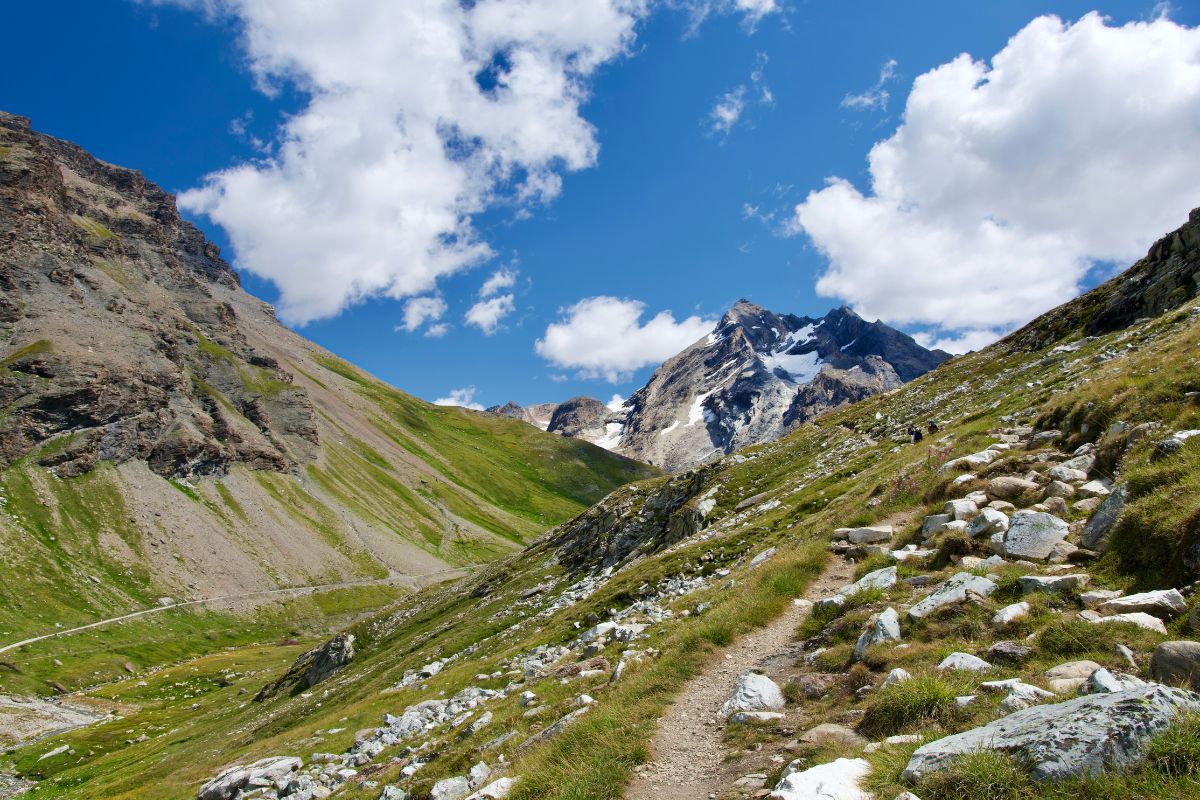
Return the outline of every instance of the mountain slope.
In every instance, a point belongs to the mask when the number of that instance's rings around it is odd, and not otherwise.
[[[581,442],[548,435],[513,420],[426,404],[353,368],[277,322],[272,308],[242,291],[236,275],[196,228],[179,217],[173,198],[136,172],[100,162],[76,146],[33,132],[25,119],[0,113],[0,465],[5,514],[0,520],[0,630],[15,636],[174,600],[237,595],[273,588],[376,579],[411,587],[448,570],[497,557],[575,513],[622,483],[651,474],[648,468]]]
[[[17,750],[12,765],[46,797],[187,798],[224,766],[268,757],[333,753],[302,769],[344,798],[375,800],[387,784],[424,798],[438,781],[464,775],[479,761],[518,780],[512,799],[615,798],[647,752],[656,721],[675,692],[741,635],[781,617],[810,586],[833,550],[850,556],[858,576],[893,565],[895,585],[856,592],[809,618],[782,653],[765,653],[759,667],[790,684],[783,719],[759,724],[721,724],[730,769],[774,786],[788,758],[805,768],[846,754],[868,758],[876,797],[895,797],[915,741],[884,743],[872,754],[849,736],[826,744],[795,739],[817,723],[857,726],[862,736],[916,735],[932,741],[1003,716],[1003,694],[979,689],[980,681],[999,677],[1047,686],[1046,669],[1076,659],[1150,678],[1150,655],[1165,638],[1195,639],[1200,632],[1200,599],[1191,591],[1163,634],[1118,621],[1092,625],[1078,589],[1024,593],[1022,576],[1046,580],[1081,574],[1110,593],[1183,587],[1200,577],[1194,499],[1200,480],[1200,436],[1160,455],[1171,431],[1200,429],[1194,394],[1200,382],[1200,309],[1194,284],[1157,308],[1159,316],[1087,336],[1107,297],[1134,298],[1138,289],[1119,278],[996,345],[953,361],[886,394],[835,410],[776,442],[756,446],[684,473],[628,485],[526,548],[457,583],[431,588],[354,627],[356,658],[312,690],[249,704],[243,699],[285,672],[301,648],[257,645],[106,683],[90,692],[101,701],[125,704],[125,715]],[[983,563],[989,540],[949,530],[924,538],[921,517],[969,494],[994,492],[996,476],[1023,488],[1007,506],[1054,506],[1070,543],[1059,564]],[[1122,790],[1122,775],[1101,775],[1086,785],[1033,785],[1004,795],[1023,798],[1192,796],[1195,765],[1160,758],[1146,767],[1144,791]],[[1079,547],[1086,523],[1105,514],[1078,474],[1054,484],[1049,472],[1085,467],[1087,482],[1115,479],[1128,485],[1127,511],[1115,518],[1104,553]],[[993,573],[997,588],[914,622],[906,613],[956,572]],[[1184,251],[1141,261],[1128,276],[1155,286],[1168,274],[1193,276],[1200,243],[1188,226]],[[903,642],[874,645],[852,669],[856,641],[888,606],[901,611]],[[832,541],[836,529],[889,522],[899,526],[888,546]],[[952,651],[987,656],[996,666],[983,677],[936,669]],[[33,648],[13,658],[31,682],[53,675],[46,652]],[[937,439],[912,445],[904,431],[935,415],[944,427]],[[1030,614],[1010,627],[996,628],[992,617],[1024,596]],[[917,676],[910,695],[881,685],[895,667]],[[1002,637],[1019,659],[1005,662],[987,652]],[[976,796],[948,781],[933,798]],[[909,543],[933,552],[897,557],[890,550]],[[1113,643],[1127,644],[1134,668]],[[62,744],[74,750],[43,759]],[[964,710],[954,698],[975,697]]]

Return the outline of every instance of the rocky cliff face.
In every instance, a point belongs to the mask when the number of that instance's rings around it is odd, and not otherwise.
[[[237,276],[195,227],[179,217],[173,198],[136,172],[100,162],[76,146],[32,132],[27,119],[0,113],[0,336],[9,351],[0,374],[0,404],[6,412],[0,425],[0,462],[6,465],[38,448],[37,461],[66,476],[87,472],[101,459],[116,462],[143,458],[155,472],[167,477],[225,473],[237,461],[259,469],[286,471],[311,457],[319,436],[309,396],[275,360],[248,344],[236,310],[213,290],[237,288]]]
[[[744,300],[734,305],[711,335],[664,363],[645,386],[627,400],[627,417],[618,446],[619,451],[674,472],[745,446],[775,439],[807,420],[840,405],[895,388],[933,368],[950,356],[944,352],[927,350],[905,335],[879,322],[869,323],[847,308],[835,309],[821,319],[776,314]]]

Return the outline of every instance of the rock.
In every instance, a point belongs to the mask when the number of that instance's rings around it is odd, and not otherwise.
[[[989,596],[997,589],[997,585],[989,579],[966,572],[960,572],[948,579],[931,594],[909,609],[907,613],[910,618],[916,620],[923,618],[934,611],[947,605],[962,603],[966,600],[968,593],[985,596]]]
[[[1091,514],[1103,505],[1103,498],[1097,497],[1088,497],[1083,499],[1079,500],[1072,504],[1072,508],[1078,512],[1087,514]]]
[[[893,535],[893,530],[892,526],[875,526],[871,527],[863,527],[850,529],[847,536],[848,540],[852,543],[857,544],[865,544],[889,541]]]
[[[264,782],[269,784],[278,783],[303,766],[301,759],[293,757],[270,757],[255,762],[247,766],[234,766],[223,771],[216,777],[202,786],[197,796],[197,800],[234,800],[242,790],[253,783]]]
[[[485,762],[481,761],[471,767],[468,773],[468,782],[472,789],[476,789],[484,785],[491,775],[492,771]]]
[[[1187,440],[1192,437],[1200,434],[1200,430],[1186,430],[1176,432],[1166,439],[1157,443],[1151,456],[1151,461],[1156,461],[1169,456],[1181,450]]]
[[[979,514],[979,509],[975,502],[965,499],[947,501],[943,513],[951,516],[952,520],[963,521],[969,521]]]
[[[783,719],[784,715],[778,712],[754,711],[739,711],[731,714],[728,718],[728,722],[732,724],[744,724],[763,723],[777,721]]]
[[[1076,692],[1077,690],[1092,673],[1101,668],[1096,662],[1088,660],[1080,660],[1061,664],[1047,670],[1044,674],[1052,690],[1058,694],[1071,694]]]
[[[1169,726],[1177,714],[1183,711],[1200,711],[1200,694],[1152,685],[1119,692],[1087,696],[1055,704],[1041,705],[1016,712],[986,725],[926,744],[916,750],[903,773],[905,781],[916,781],[926,775],[944,768],[959,756],[983,749],[1009,753],[1023,763],[1030,764],[1032,777],[1038,780],[1057,780],[1077,775],[1096,775],[1106,769],[1126,767],[1138,763],[1148,738]]]
[[[779,686],[767,676],[751,671],[740,674],[729,697],[721,708],[721,715],[727,717],[735,711],[770,711],[782,709],[786,703]]]
[[[922,535],[923,539],[928,540],[945,529],[945,525],[954,519],[950,514],[937,514],[924,517],[922,528]]]
[[[905,669],[897,667],[892,669],[885,678],[882,684],[883,688],[905,682],[912,679],[911,674]]]
[[[969,524],[966,520],[952,520],[943,527],[943,532],[958,532],[965,533]]]
[[[1123,673],[1114,673],[1102,667],[1092,673],[1079,688],[1081,694],[1111,693],[1146,686],[1146,682],[1134,676]]]
[[[1000,627],[1008,624],[1029,614],[1031,607],[1029,603],[1023,601],[1006,606],[1000,610],[992,617],[992,624]]]
[[[591,707],[583,707],[569,713],[559,719],[546,728],[523,741],[516,749],[519,753],[536,744],[550,739],[559,734],[574,721],[589,711]]]
[[[1111,488],[1104,481],[1098,480],[1093,480],[1079,487],[1079,493],[1087,497],[1105,497],[1111,494]]]
[[[1152,631],[1165,635],[1167,634],[1167,630],[1163,622],[1158,618],[1142,612],[1132,612],[1112,615],[1088,620],[1094,624],[1100,624],[1118,622],[1127,622]]]
[[[1082,573],[1048,576],[1023,575],[1018,578],[1018,582],[1023,594],[1038,592],[1064,592],[1086,586],[1090,580],[1090,575]]]
[[[889,555],[898,562],[910,559],[923,559],[932,555],[937,551],[929,549],[918,549],[913,545],[908,545],[901,549],[890,551]]]
[[[262,702],[285,690],[289,690],[294,694],[310,688],[325,680],[352,660],[354,656],[353,644],[355,637],[351,634],[340,634],[298,657],[285,674],[275,681],[264,686],[254,698],[255,702]]]
[[[1005,664],[1018,665],[1026,661],[1033,651],[1031,647],[1010,641],[999,641],[990,646],[987,652],[987,656],[991,661]]]
[[[840,608],[845,605],[846,597],[840,594],[835,595],[817,600],[814,604],[814,611],[823,612]]]
[[[898,615],[894,608],[889,607],[869,622],[867,628],[860,636],[856,644],[853,657],[854,661],[861,660],[866,650],[871,646],[891,641],[901,641],[901,634]]]
[[[1013,504],[1009,502],[1001,500],[993,500],[988,505],[988,507],[1006,514],[1006,515],[1010,515],[1017,510]]]
[[[1042,510],[1053,515],[1061,517],[1069,514],[1069,508],[1065,499],[1058,497],[1051,497],[1044,501],[1042,505]]]
[[[847,598],[862,590],[875,588],[884,589],[890,589],[897,581],[897,569],[895,565],[870,572],[854,583],[840,588],[837,594]]]
[[[521,707],[527,707],[537,702],[538,698],[536,694],[531,691],[526,690],[519,695],[518,702]]]
[[[1011,558],[1023,558],[1043,560],[1049,557],[1053,551],[1054,546],[1066,538],[1068,531],[1068,524],[1058,517],[1045,513],[1030,511],[1018,511],[1013,515],[1008,530],[1004,533],[1003,542],[1004,555]]]
[[[430,791],[430,800],[464,800],[472,792],[467,778],[459,776],[438,780]]]
[[[1082,594],[1080,599],[1084,607],[1088,609],[1094,609],[1106,602],[1122,595],[1121,591],[1097,589],[1087,591]]]
[[[1009,518],[1001,512],[991,508],[984,508],[979,513],[968,525],[966,533],[973,538],[984,536],[990,536],[996,533],[1002,533],[1009,528]]]
[[[772,557],[777,551],[777,547],[770,547],[753,557],[749,563],[747,568],[753,568],[757,566]]]
[[[816,745],[830,743],[857,748],[861,748],[867,744],[867,740],[862,737],[846,726],[830,723],[823,723],[814,727],[799,737],[799,741],[805,744]]]
[[[841,758],[832,762],[805,769],[802,761],[792,761],[785,770],[780,781],[768,797],[778,800],[857,800],[871,800],[871,795],[861,788],[860,784],[870,771],[870,763],[861,758]]]
[[[993,669],[991,664],[973,655],[960,652],[950,654],[937,665],[938,671],[951,670],[981,672]]]
[[[1144,612],[1165,619],[1172,619],[1188,611],[1187,603],[1183,596],[1176,589],[1167,589],[1140,593],[1111,599],[1101,604],[1097,609],[1103,614],[1116,614],[1138,612]]]
[[[468,796],[467,800],[501,800],[509,795],[516,782],[515,779],[508,777],[501,777],[478,791]]]
[[[978,697],[975,695],[964,695],[955,697],[956,706],[963,708],[970,706],[976,699]]]
[[[1075,487],[1062,481],[1056,480],[1050,483],[1045,489],[1043,493],[1043,499],[1056,498],[1066,499],[1075,495],[1076,491]]]
[[[1003,680],[982,682],[980,687],[989,692],[1000,692],[1006,694],[1006,698],[1000,705],[1000,709],[1007,714],[1023,709],[1040,702],[1054,697],[1053,693],[1024,682],[1016,678]]]
[[[1150,664],[1150,673],[1154,680],[1171,685],[1189,685],[1192,689],[1200,690],[1200,642],[1186,640],[1162,642],[1154,650]]]
[[[407,792],[397,786],[391,785],[386,785],[383,788],[377,800],[408,800],[408,796]]]
[[[1084,547],[1103,552],[1106,548],[1108,534],[1124,509],[1127,498],[1127,487],[1119,484],[1104,500],[1099,508],[1088,521],[1081,538],[1081,543]]]
[[[985,490],[989,497],[995,500],[1016,500],[1026,494],[1038,491],[1039,487],[1037,483],[1014,476],[1000,476],[988,481]]]
[[[1063,465],[1059,465],[1049,469],[1047,473],[1051,478],[1068,483],[1081,483],[1087,481],[1087,472]]]
[[[968,500],[976,504],[977,508],[981,508],[987,504],[990,500],[986,493],[982,491],[974,491],[967,494],[964,499]]]

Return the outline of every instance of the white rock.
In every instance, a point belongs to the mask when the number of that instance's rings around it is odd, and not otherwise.
[[[988,597],[997,589],[997,585],[989,579],[966,572],[960,572],[948,579],[931,594],[909,609],[907,613],[910,618],[917,620],[944,606],[964,602],[969,592]]]
[[[870,622],[857,641],[854,652],[853,660],[857,661],[861,659],[868,648],[874,645],[892,641],[901,641],[901,634],[898,615],[894,608],[889,607]]]
[[[1059,465],[1048,470],[1048,475],[1053,478],[1068,483],[1079,483],[1087,480],[1087,473],[1081,470],[1068,467],[1064,465]]]
[[[743,724],[762,723],[776,721],[783,719],[784,715],[778,712],[756,711],[738,711],[729,716],[728,721],[732,724]]]
[[[1083,592],[1080,598],[1083,605],[1086,609],[1094,609],[1108,601],[1122,596],[1122,592],[1114,590],[1095,589]]]
[[[1100,624],[1118,622],[1129,622],[1145,629],[1166,635],[1167,630],[1163,622],[1158,618],[1142,612],[1131,612],[1087,620],[1094,624]]]
[[[468,797],[467,800],[500,800],[508,796],[515,784],[515,779],[508,777],[501,777]]]
[[[773,556],[777,551],[777,547],[771,547],[756,555],[749,563],[747,568],[753,568],[757,566]]]
[[[968,521],[973,519],[980,513],[977,504],[971,500],[965,499],[950,500],[946,503],[943,513],[951,516],[952,520],[963,521]]]
[[[231,800],[253,782],[278,783],[303,766],[301,759],[293,757],[270,757],[255,762],[247,766],[234,766],[223,771],[215,778],[202,786],[198,794],[198,800]]]
[[[1103,614],[1113,614],[1143,612],[1167,619],[1171,619],[1186,612],[1188,608],[1187,603],[1181,593],[1174,589],[1167,589],[1140,593],[1111,599],[1101,604],[1097,609]]]
[[[436,781],[430,792],[430,800],[463,800],[472,792],[466,777],[456,776]]]
[[[1091,694],[1116,692],[1139,687],[1146,686],[1146,682],[1135,676],[1118,672],[1114,673],[1104,667],[1093,672],[1079,688],[1080,694]]]
[[[1068,531],[1068,525],[1064,520],[1047,513],[1022,510],[1015,513],[1003,538],[1003,555],[1013,558],[1023,558],[1043,560],[1049,557],[1057,544],[1066,538]]]
[[[860,544],[876,543],[888,541],[892,538],[894,531],[892,526],[873,526],[871,527],[863,527],[850,529],[847,538],[851,543]]]
[[[729,697],[721,708],[721,715],[726,717],[737,711],[771,711],[784,708],[785,700],[778,685],[767,676],[750,671],[739,676]]]
[[[871,795],[859,786],[871,769],[869,762],[860,758],[841,758],[832,762],[805,769],[802,761],[793,761],[785,770],[779,783],[768,797],[778,800],[872,800]]]
[[[1031,607],[1028,602],[1021,601],[1021,602],[1011,604],[999,610],[992,618],[992,624],[998,626],[1003,626],[1026,616],[1030,613]]]
[[[946,524],[952,521],[953,517],[947,513],[925,516],[922,528],[922,533],[923,539],[927,540],[944,530]]]
[[[973,538],[981,536],[990,536],[996,533],[1002,533],[1009,528],[1009,520],[1008,516],[992,508],[984,508],[968,525],[966,533]]]
[[[1093,497],[1107,497],[1112,491],[1109,485],[1102,481],[1098,480],[1093,480],[1079,487],[1078,492],[1084,496]]]
[[[956,705],[961,708],[967,707],[975,701],[977,697],[976,695],[963,695],[955,698]]]
[[[838,594],[844,597],[848,597],[862,590],[876,588],[888,590],[897,583],[897,569],[895,565],[870,572],[855,582],[839,589]]]
[[[911,673],[902,668],[898,667],[892,669],[883,681],[882,686],[887,687],[908,681],[912,679]]]
[[[982,659],[970,654],[959,652],[950,654],[939,663],[937,667],[938,671],[953,670],[981,672],[993,669],[992,665]]]

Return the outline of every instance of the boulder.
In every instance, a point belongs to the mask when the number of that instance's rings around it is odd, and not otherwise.
[[[865,544],[883,542],[889,541],[892,537],[894,532],[892,526],[873,526],[869,527],[852,528],[848,532],[847,537],[850,542],[856,544]]]
[[[1092,673],[1102,667],[1095,662],[1087,659],[1064,663],[1049,669],[1044,674],[1052,690],[1059,694],[1067,694],[1074,693]]]
[[[951,516],[952,520],[961,521],[969,521],[979,514],[979,510],[977,504],[971,500],[965,499],[949,500],[945,505],[943,513]]]
[[[1006,514],[1006,515],[1010,515],[1017,510],[1016,506],[1009,502],[1002,500],[993,500],[988,505],[988,507]]]
[[[993,669],[993,665],[973,655],[956,651],[944,658],[937,666],[938,671],[951,670],[982,672]]]
[[[1142,612],[1129,612],[1087,620],[1094,624],[1100,624],[1118,622],[1126,622],[1134,624],[1145,629],[1166,635],[1167,631],[1163,622],[1158,618]]]
[[[1023,594],[1038,592],[1064,592],[1086,586],[1090,580],[1090,575],[1083,573],[1045,576],[1023,575],[1018,578],[1018,582]]]
[[[867,649],[872,646],[890,641],[901,641],[901,634],[898,615],[894,608],[889,607],[871,620],[857,641],[853,657],[854,662],[860,660]]]
[[[1071,485],[1062,481],[1054,480],[1045,489],[1043,493],[1043,500],[1051,498],[1061,498],[1066,499],[1074,496],[1077,490]]]
[[[255,702],[262,702],[286,690],[296,694],[312,687],[325,680],[352,660],[354,656],[354,636],[350,634],[342,634],[332,638],[321,645],[299,656],[284,675],[263,687],[255,697]]]
[[[1155,649],[1150,662],[1150,672],[1154,680],[1171,685],[1190,685],[1191,689],[1200,690],[1200,642],[1185,640],[1162,642]]]
[[[987,652],[987,656],[991,661],[1005,664],[1018,665],[1027,660],[1032,653],[1032,647],[1011,641],[1000,641],[991,645]]]
[[[922,536],[926,541],[944,530],[946,524],[952,521],[953,517],[947,513],[925,516],[922,528]]]
[[[1091,514],[1097,510],[1103,503],[1104,498],[1098,497],[1087,497],[1073,503],[1072,508],[1078,512],[1086,514]]]
[[[1058,465],[1048,470],[1047,474],[1053,479],[1069,483],[1081,483],[1087,481],[1087,472],[1062,465]]]
[[[843,597],[849,597],[862,590],[875,588],[884,589],[890,589],[897,581],[897,569],[895,565],[870,572],[865,575],[857,581],[841,588],[837,593]]]
[[[966,532],[970,537],[975,538],[982,536],[990,536],[996,533],[1002,533],[1009,528],[1009,517],[1001,512],[991,508],[984,508],[979,513],[968,525]]]
[[[918,620],[947,605],[962,603],[967,599],[968,593],[989,597],[997,588],[997,584],[986,578],[966,572],[960,572],[951,577],[929,595],[909,609],[907,613],[911,619]]]
[[[989,497],[995,500],[1014,500],[1020,498],[1025,494],[1035,492],[1039,490],[1038,484],[1020,477],[1012,476],[1000,476],[988,481],[985,490]]]
[[[1135,676],[1118,672],[1112,672],[1105,668],[1101,668],[1092,673],[1079,688],[1080,694],[1087,694],[1110,693],[1146,686],[1146,682]]]
[[[1068,531],[1068,524],[1063,520],[1050,514],[1032,511],[1018,511],[1012,517],[1009,528],[1004,534],[1003,541],[1004,554],[1008,557],[1043,560],[1049,557],[1057,544],[1066,538]]]
[[[1062,517],[1069,514],[1069,507],[1065,499],[1060,497],[1052,497],[1045,500],[1042,505],[1044,509],[1039,509],[1056,516]]]
[[[861,758],[841,758],[832,762],[805,769],[802,761],[793,761],[785,770],[780,781],[769,796],[775,800],[812,800],[816,798],[823,800],[872,800],[872,796],[859,785],[872,769],[869,762]]]
[[[1086,497],[1105,497],[1111,494],[1111,488],[1104,481],[1098,480],[1094,480],[1080,486],[1078,490],[1080,494]]]
[[[917,749],[903,772],[904,780],[914,781],[948,766],[960,756],[985,749],[1011,754],[1020,762],[1030,765],[1032,777],[1038,780],[1057,780],[1078,775],[1095,775],[1107,769],[1128,767],[1141,760],[1146,743],[1151,736],[1168,727],[1179,712],[1200,711],[1200,694],[1158,685],[1151,685],[1117,692],[1085,696],[1060,703],[1040,705],[1018,711],[981,727],[931,742]]]
[[[1174,589],[1145,592],[1111,599],[1099,605],[1098,611],[1103,614],[1114,614],[1142,612],[1166,619],[1173,619],[1187,611],[1187,603],[1181,593]]]
[[[1097,589],[1084,592],[1080,597],[1083,606],[1088,609],[1093,609],[1097,608],[1106,602],[1122,595],[1121,591]]]
[[[279,783],[304,765],[301,759],[293,757],[270,757],[255,762],[247,766],[237,765],[222,771],[219,775],[202,786],[197,796],[197,800],[231,800],[239,796],[240,792],[253,782]]]
[[[883,688],[905,682],[912,679],[912,675],[905,669],[898,667],[892,669],[885,678],[882,684]]]
[[[729,697],[721,708],[721,715],[727,717],[737,711],[774,711],[784,707],[785,700],[779,686],[767,676],[749,670],[739,676]]]
[[[992,618],[992,624],[1000,627],[1026,616],[1030,613],[1031,607],[1029,603],[1024,601],[1011,604],[999,610]]]
[[[457,776],[439,780],[434,785],[430,791],[430,800],[463,800],[472,792],[467,777]]]
[[[1123,485],[1119,485],[1105,498],[1100,506],[1088,521],[1081,538],[1082,546],[1094,550],[1105,551],[1108,535],[1124,508],[1127,498],[1127,488]]]

